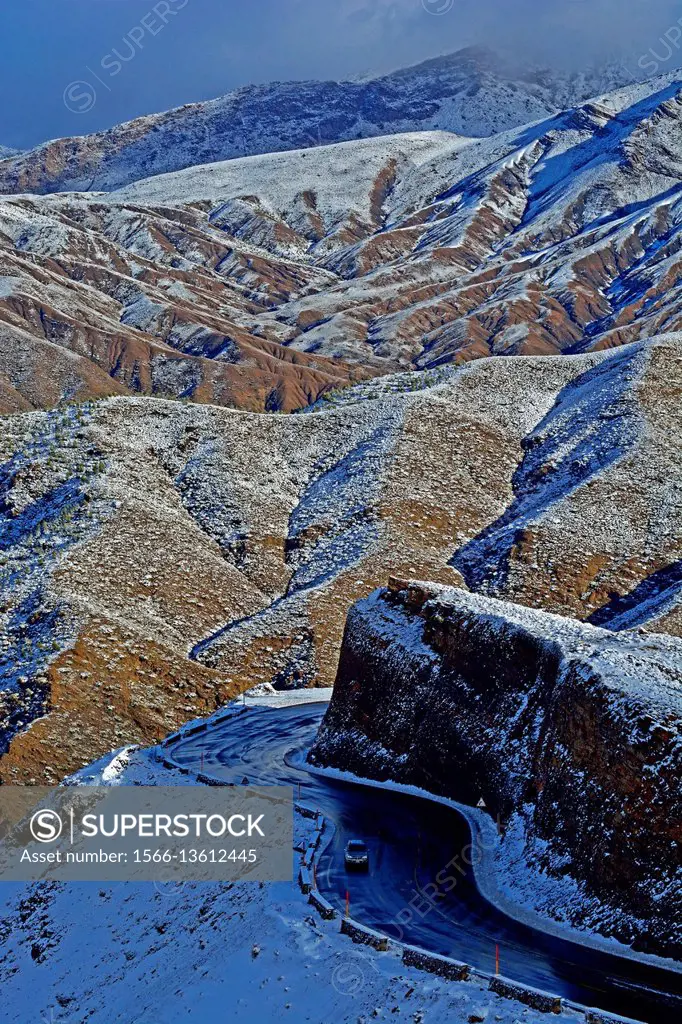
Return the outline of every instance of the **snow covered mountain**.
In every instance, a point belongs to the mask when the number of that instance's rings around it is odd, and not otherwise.
[[[209,167],[198,171],[216,202],[187,195],[188,203],[113,201],[104,193],[0,198],[0,412],[53,405],[63,398],[138,393],[205,401],[256,411],[290,411],[315,401],[322,393],[387,369],[384,361],[353,365],[283,345],[293,332],[267,315],[284,303],[334,287],[339,275],[315,265],[308,236],[334,220],[337,238],[330,231],[329,246],[372,235],[380,224],[382,200],[393,179],[458,141],[446,133],[418,133],[296,153],[223,163],[215,176]],[[268,200],[280,196],[297,226],[289,227]],[[253,188],[263,188],[263,200],[253,195]]]
[[[2,419],[0,442],[0,780],[8,783],[50,782],[124,742],[152,742],[191,717],[208,713],[258,680],[286,688],[333,683],[348,607],[394,574],[436,580],[583,619],[599,616],[601,626],[682,633],[682,463],[679,457],[682,407],[682,334],[613,350],[561,358],[534,357],[479,360],[438,371],[381,377],[346,389],[307,415],[265,415],[208,405],[125,396]]]
[[[0,193],[114,189],[135,180],[197,164],[399,132],[441,129],[469,136],[485,136],[547,117],[584,100],[632,81],[629,71],[618,64],[576,75],[542,68],[528,69],[512,67],[487,49],[469,48],[366,81],[328,82],[290,82],[244,87],[219,98],[144,117],[89,136],[54,140],[0,164]]]
[[[367,82],[274,84],[145,118],[93,136],[57,141],[0,161],[0,482],[0,784],[53,784],[103,755],[78,780],[130,784],[176,780],[145,746],[262,682],[282,691],[333,684],[352,606],[337,694],[318,754],[371,772],[378,741],[400,761],[410,782],[430,763],[444,793],[465,756],[471,783],[505,819],[504,867],[511,901],[679,957],[679,882],[665,858],[679,835],[682,559],[682,75],[678,72],[584,100],[622,82],[617,68],[596,77],[513,71],[485,52],[468,50]],[[347,968],[337,922],[320,924],[286,882],[265,889],[192,885],[172,891],[42,885],[5,891],[0,924],[0,974],[8,1020],[119,1022],[216,1017],[235,1006],[236,1019],[369,1019],[538,1021],[536,1012],[489,997],[477,979],[452,986],[386,958],[360,994],[337,989],[334,972]],[[409,672],[423,657],[436,669],[421,692]],[[607,1019],[564,1010],[566,1024]],[[357,606],[393,576],[392,593]],[[295,840],[305,848],[312,827],[301,819]],[[392,638],[380,623],[396,614],[402,622]],[[471,676],[463,716],[459,672]]]
[[[42,739],[66,772],[77,753],[63,735],[69,718],[82,715],[78,744],[92,757],[130,735],[145,741],[259,679],[290,687],[332,678],[347,606],[393,571],[455,584],[618,628],[644,625],[680,631],[679,333],[682,329],[682,86],[674,74],[618,91],[534,124],[481,140],[441,131],[399,134],[198,166],[132,183],[114,192],[6,196],[0,199],[0,413],[55,410],[5,418],[0,447],[0,620],[7,779],[41,777]],[[111,720],[104,729],[93,683],[106,675],[114,689]],[[131,716],[126,692],[132,677],[146,689],[146,712]],[[76,682],[77,706],[56,707],[62,674]],[[111,396],[80,411],[65,402]],[[257,416],[305,408],[312,416]],[[37,642],[24,652],[26,629]],[[147,402],[147,396],[192,402]]]
[[[64,396],[137,393],[187,398],[255,410],[290,411],[363,377],[493,355],[553,355],[611,347],[682,327],[682,160],[678,142],[682,129],[682,79],[675,73],[604,96],[542,121],[486,139],[469,139],[447,132],[408,133],[202,165],[139,181],[113,192],[4,197],[0,202],[0,407],[9,410],[50,405]],[[47,345],[55,353],[54,370],[45,375]]]

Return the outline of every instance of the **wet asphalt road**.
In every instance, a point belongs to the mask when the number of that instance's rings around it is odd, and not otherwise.
[[[341,910],[348,891],[352,917],[397,939],[453,957],[492,974],[498,947],[502,975],[589,1006],[602,1008],[653,1024],[678,1024],[682,1019],[682,974],[628,960],[549,935],[512,919],[489,903],[478,891],[471,866],[471,836],[466,821],[454,810],[417,798],[327,779],[308,773],[302,765],[302,755],[311,745],[327,704],[305,704],[279,709],[256,709],[174,745],[173,756],[178,763],[230,781],[293,786],[304,804],[317,808],[337,826],[334,838],[321,856],[316,878],[320,891]],[[342,852],[348,838],[364,838],[370,849],[370,873],[347,873]]]

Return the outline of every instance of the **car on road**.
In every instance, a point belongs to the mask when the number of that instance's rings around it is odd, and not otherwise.
[[[362,870],[367,871],[369,868],[369,852],[365,842],[357,839],[351,839],[346,843],[344,858],[346,869]]]

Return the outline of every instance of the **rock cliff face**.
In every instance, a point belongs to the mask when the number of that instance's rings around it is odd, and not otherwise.
[[[505,887],[536,910],[615,937],[637,949],[678,958],[682,956],[680,849],[682,842],[682,743],[680,735],[682,664],[682,641],[665,635],[617,634],[542,612],[435,584],[407,583],[393,579],[389,587],[356,604],[349,612],[334,695],[310,758],[316,763],[346,769],[367,777],[397,780],[473,804],[482,796],[491,813],[501,816],[503,836],[496,857],[498,868],[506,871]]]

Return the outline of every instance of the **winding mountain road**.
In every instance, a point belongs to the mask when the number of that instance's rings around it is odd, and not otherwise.
[[[253,708],[243,715],[175,743],[171,751],[176,762],[235,783],[247,777],[250,783],[301,786],[301,801],[318,809],[336,825],[335,835],[321,856],[316,881],[321,892],[341,910],[348,890],[352,917],[399,940],[461,960],[479,969],[494,973],[497,946],[502,975],[582,1004],[616,1012],[652,1024],[672,1024],[682,1019],[682,974],[596,950],[546,933],[511,919],[480,894],[466,856],[472,842],[468,824],[455,810],[422,799],[309,774],[303,764],[302,753],[311,746],[327,704],[311,703],[278,709]],[[369,874],[348,874],[344,868],[343,847],[351,836],[367,840],[372,865]],[[445,878],[457,878],[448,893]],[[425,898],[437,888],[437,899]]]

